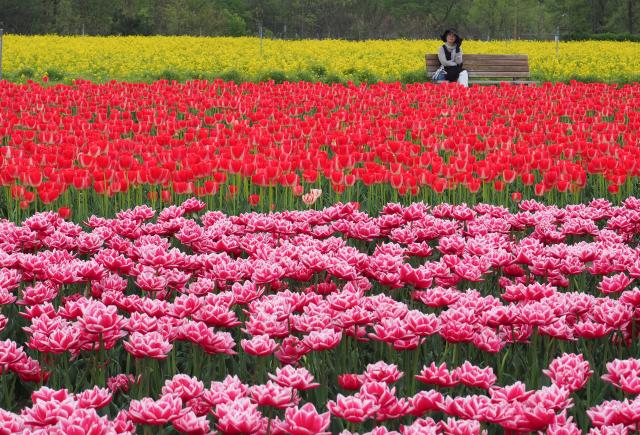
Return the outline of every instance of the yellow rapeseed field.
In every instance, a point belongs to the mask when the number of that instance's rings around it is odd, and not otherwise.
[[[250,38],[174,37],[137,37],[27,36],[7,35],[4,39],[3,71],[6,78],[15,81],[22,81],[49,76],[50,80],[67,82],[77,78],[83,78],[99,81],[117,80],[130,81],[147,81],[160,78],[179,79],[220,77],[237,80],[264,80],[379,81],[425,81],[424,56],[426,52],[435,53],[442,42],[434,40],[404,40],[355,42],[339,40],[311,40],[293,41]],[[564,81],[572,79],[592,81],[629,82],[640,80],[640,43],[624,42],[561,42],[557,54],[555,42],[523,41],[467,41],[462,45],[465,53],[492,54],[528,54],[532,76],[536,79],[546,81]]]

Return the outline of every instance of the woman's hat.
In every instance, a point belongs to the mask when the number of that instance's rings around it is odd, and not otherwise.
[[[446,38],[449,33],[451,33],[455,35],[456,36],[456,40],[455,44],[460,45],[462,42],[462,37],[461,39],[457,32],[454,28],[450,28],[446,30],[445,30],[443,34],[441,36],[441,40],[444,42],[446,42]]]

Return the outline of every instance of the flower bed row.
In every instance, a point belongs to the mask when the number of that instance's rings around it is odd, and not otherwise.
[[[548,434],[578,435],[583,433],[568,413],[573,406],[572,394],[583,388],[593,374],[582,355],[564,354],[554,360],[545,372],[553,384],[538,390],[530,390],[521,382],[502,387],[494,385],[495,377],[490,367],[482,369],[467,362],[449,373],[445,364],[418,377],[424,383],[449,388],[423,390],[410,397],[400,397],[394,384],[405,375],[396,366],[380,362],[368,365],[363,374],[345,374],[338,379],[342,388],[358,392],[345,396],[341,394],[327,403],[328,412],[320,413],[311,402],[302,403],[301,395],[320,386],[306,369],[287,366],[269,374],[270,380],[264,384],[248,385],[235,376],[227,376],[223,381],[213,381],[208,388],[196,377],[179,374],[165,381],[159,398],[130,399],[128,394],[137,387],[135,377],[121,374],[107,380],[108,388],[93,387],[74,394],[65,389],[54,390],[43,386],[31,394],[31,404],[16,414],[0,409],[0,430],[7,433],[136,433],[137,428],[144,428],[145,433],[167,426],[186,434],[212,434],[212,419],[217,431],[223,434],[328,435],[332,417],[342,419],[351,429],[362,427],[362,423],[373,419],[377,427],[365,433],[369,435],[398,434],[484,434],[486,424],[493,424],[507,431],[522,433],[543,430]],[[631,433],[639,424],[640,399],[604,402],[586,411],[595,427],[587,433],[594,435]],[[620,379],[638,378],[639,359],[618,360],[606,365],[610,371],[601,377],[613,383]],[[483,394],[455,395],[447,394],[456,383],[484,389]],[[442,416],[437,422],[427,414]],[[358,432],[343,430],[344,435]],[[395,431],[386,426],[399,427]]]
[[[239,81],[263,81],[270,80],[341,82],[384,81],[423,82],[428,80],[424,66],[425,53],[436,53],[442,42],[438,40],[393,40],[379,41],[309,40],[298,41],[249,38],[193,37],[186,36],[122,37],[57,36],[53,35],[23,36],[5,34],[3,76],[10,81],[25,81],[47,75],[51,80],[69,82],[80,77],[99,81],[118,80],[134,82],[168,79],[182,80],[219,77]],[[505,41],[477,41],[466,39],[464,43],[465,54],[528,54],[532,77],[541,81],[567,81],[571,79],[606,82],[631,82],[640,80],[636,61],[640,54],[640,43],[633,42],[595,41],[566,42],[509,40]],[[608,63],[602,62],[598,53],[610,53]]]
[[[116,211],[149,201],[170,203],[196,194],[211,207],[224,205],[232,215],[247,210],[292,209],[303,205],[301,196],[314,188],[324,193],[318,200],[319,207],[342,201],[358,200],[366,210],[377,211],[387,202],[406,194],[413,199],[476,203],[481,201],[501,204],[538,195],[553,203],[580,202],[581,197],[633,194],[639,173],[640,87],[587,84],[461,88],[457,86],[378,84],[367,87],[300,83],[275,85],[271,82],[237,84],[221,81],[177,83],[129,84],[112,82],[100,85],[79,80],[70,86],[19,85],[0,82],[0,183],[5,189],[4,203],[11,218],[17,221],[36,210],[70,207],[81,221],[93,211],[109,217]]]
[[[112,219],[92,216],[82,228],[52,212],[37,213],[20,224],[3,221],[0,230],[0,406],[21,416],[3,413],[2,420],[17,425],[71,425],[83,419],[108,426],[107,417],[124,430],[131,424],[172,424],[200,431],[206,421],[224,433],[244,432],[226,425],[225,415],[270,431],[292,422],[294,413],[313,414],[325,431],[325,408],[333,415],[331,430],[370,430],[383,420],[388,428],[422,425],[449,433],[464,433],[449,428],[469,425],[468,434],[484,428],[540,430],[556,425],[582,428],[637,424],[637,402],[627,396],[640,393],[638,329],[640,291],[633,285],[640,276],[640,254],[636,247],[640,226],[640,200],[630,197],[617,207],[604,199],[567,207],[547,206],[532,200],[521,201],[518,212],[487,204],[463,205],[387,204],[377,217],[358,210],[355,204],[339,204],[320,210],[228,216],[219,211],[204,212],[206,203],[193,198],[157,213],[146,205],[120,212]],[[74,402],[106,403],[116,389],[123,395],[97,415]],[[47,422],[43,409],[86,409],[69,413]],[[288,385],[278,381],[281,372],[307,379],[304,384]],[[220,399],[220,388],[228,392],[230,381],[240,393]],[[175,394],[175,382],[196,395]],[[27,400],[41,382],[53,390],[44,390]],[[436,387],[435,391],[422,391],[423,382]],[[198,387],[213,382],[209,394]],[[342,397],[349,390],[359,391],[355,396]]]

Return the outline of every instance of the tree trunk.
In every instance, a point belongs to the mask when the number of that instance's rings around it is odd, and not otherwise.
[[[514,12],[514,20],[513,35],[513,39],[518,39],[518,21],[519,5],[519,1],[516,0],[514,3],[515,3]]]

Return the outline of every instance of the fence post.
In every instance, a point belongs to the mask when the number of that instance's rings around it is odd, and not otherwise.
[[[0,80],[2,80],[2,62],[3,40],[3,30],[4,29],[0,28]]]
[[[559,41],[560,37],[559,30],[559,26],[557,26],[556,29],[555,39],[556,51],[556,57],[558,57],[559,51]]]

